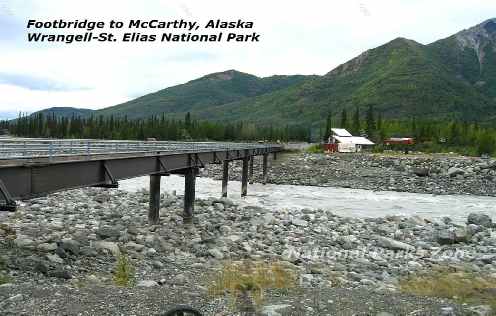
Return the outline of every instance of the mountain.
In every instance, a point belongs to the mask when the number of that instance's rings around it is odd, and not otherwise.
[[[491,19],[467,30],[465,30],[446,39],[437,42],[431,45],[431,48],[436,51],[442,62],[454,71],[457,78],[476,88],[477,91],[489,97],[494,101],[496,97],[496,19]]]
[[[54,115],[57,117],[62,118],[62,117],[66,118],[75,117],[87,117],[91,116],[94,111],[89,109],[76,108],[70,107],[52,107],[50,108],[35,112],[31,114],[32,116],[36,115],[41,114],[46,117]]]
[[[318,126],[330,112],[337,116],[344,108],[351,112],[358,107],[364,112],[365,108],[372,106],[385,117],[401,119],[421,118],[470,120],[485,123],[496,122],[496,19],[490,19],[478,25],[427,45],[403,38],[397,38],[383,45],[365,52],[321,76],[275,76],[263,78],[233,70],[211,74],[189,82],[161,90],[118,105],[93,112],[94,115],[126,116],[130,118],[141,118],[164,113],[168,116],[182,118],[189,111],[195,118],[221,121],[230,120],[252,121],[262,124],[302,124]]]
[[[314,122],[321,122],[328,112],[338,113],[344,108],[354,110],[357,106],[363,109],[371,105],[387,117],[406,119],[413,117],[444,119],[462,119],[484,121],[496,121],[496,20],[492,19],[474,27],[429,45],[423,45],[408,39],[398,38],[384,45],[365,52],[359,56],[339,66],[322,77],[307,81],[299,85],[250,99],[213,107],[196,114],[200,117],[211,118],[235,119],[240,117],[259,122],[279,122],[283,123]]]
[[[122,104],[96,111],[95,115],[103,115],[126,116],[132,119],[145,117],[165,113],[169,115],[175,115],[183,118],[186,112],[196,113],[217,105],[226,104],[283,89],[301,82],[313,76],[296,75],[292,76],[275,76],[263,78],[233,70],[229,70],[224,72],[214,73],[186,83],[161,90],[138,98]]]

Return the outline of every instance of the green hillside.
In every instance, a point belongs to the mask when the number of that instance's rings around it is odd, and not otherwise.
[[[94,112],[95,115],[116,116],[126,116],[130,119],[148,117],[165,113],[169,118],[182,117],[189,111],[194,118],[218,121],[249,121],[261,124],[293,124],[319,126],[329,112],[337,114],[346,108],[350,112],[358,107],[364,109],[371,105],[386,118],[409,119],[414,117],[444,120],[453,119],[486,122],[496,122],[496,19],[492,19],[426,46],[405,38],[398,38],[382,46],[369,50],[322,76],[275,76],[263,78],[233,70],[211,74],[189,82],[155,92],[125,103]]]
[[[386,117],[404,119],[414,117],[444,119],[457,119],[483,121],[493,121],[496,117],[496,58],[495,23],[490,20],[476,27],[430,45],[423,45],[410,40],[399,38],[379,47],[366,52],[333,70],[324,76],[295,86],[255,98],[219,106],[200,112],[198,116],[211,119],[224,118],[236,119],[242,117],[256,121],[292,123],[305,122],[321,122],[328,112],[340,113],[343,108],[353,109],[357,107],[365,108],[371,105]],[[469,42],[476,38],[481,41],[475,45],[482,51],[476,51],[473,47],[460,44],[464,37]],[[480,33],[484,33],[486,37],[481,37]],[[483,61],[478,59],[483,54]]]
[[[229,103],[264,94],[296,84],[312,77],[310,76],[275,76],[263,78],[233,70],[211,74],[192,81],[155,92],[125,103],[97,111],[95,115],[107,115],[122,116],[126,115],[130,118],[141,118],[164,113],[183,117],[185,113],[189,112],[196,113],[212,106]]]
[[[63,118],[80,117],[87,117],[91,116],[94,111],[89,109],[76,108],[70,107],[54,107],[46,109],[30,114],[33,116],[35,116],[39,114],[43,114],[43,116],[48,117],[53,115],[60,118],[65,117]]]

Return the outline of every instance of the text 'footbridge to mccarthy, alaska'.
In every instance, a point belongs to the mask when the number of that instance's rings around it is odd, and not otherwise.
[[[183,174],[185,179],[184,208],[184,216],[186,220],[193,218],[195,194],[195,180],[199,170],[207,164],[223,164],[222,195],[226,197],[229,172],[229,161],[242,160],[242,195],[246,195],[249,176],[253,174],[253,161],[257,155],[263,158],[263,178],[265,183],[267,178],[268,156],[272,153],[276,159],[276,153],[282,151],[282,146],[276,144],[254,143],[197,142],[143,141],[115,141],[68,139],[61,140],[49,139],[9,138],[0,138],[0,211],[16,211],[16,199],[27,199],[42,196],[53,192],[84,187],[98,187],[117,188],[119,180],[148,175],[150,176],[150,196],[149,223],[158,224],[160,204],[160,177],[172,174]]]

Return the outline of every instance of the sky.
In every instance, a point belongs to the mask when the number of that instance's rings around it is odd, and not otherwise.
[[[315,74],[322,75],[366,50],[382,45],[398,37],[404,37],[425,44],[444,38],[496,16],[496,0],[390,0],[258,1],[151,0],[145,1],[123,0],[95,0],[78,1],[56,0],[0,0],[0,119],[22,112],[30,113],[47,107],[62,106],[97,109],[118,104],[148,93],[195,79],[210,73],[233,69],[263,77],[278,74]],[[27,23],[30,18],[42,21],[85,19],[99,21],[139,19],[146,20],[156,19],[167,21],[178,19],[197,21],[203,26],[210,19],[254,21],[254,31],[262,35],[258,43],[107,43],[43,44],[27,42]]]

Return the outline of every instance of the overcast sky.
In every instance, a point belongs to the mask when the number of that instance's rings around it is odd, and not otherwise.
[[[260,1],[150,0],[146,1],[124,0],[69,1],[65,0],[0,0],[0,112],[29,112],[53,106],[69,106],[95,109],[114,105],[157,90],[194,79],[209,73],[233,69],[261,76],[277,74],[323,74],[366,50],[383,44],[397,37],[405,37],[426,44],[448,36],[496,16],[496,0],[386,0]],[[27,19],[48,21],[60,18],[102,20],[156,19],[168,21],[181,18],[205,24],[210,19],[255,21],[254,31],[261,34],[260,42],[235,44],[221,43],[183,43],[179,44],[161,43],[126,43],[62,44],[52,45],[27,43]]]

